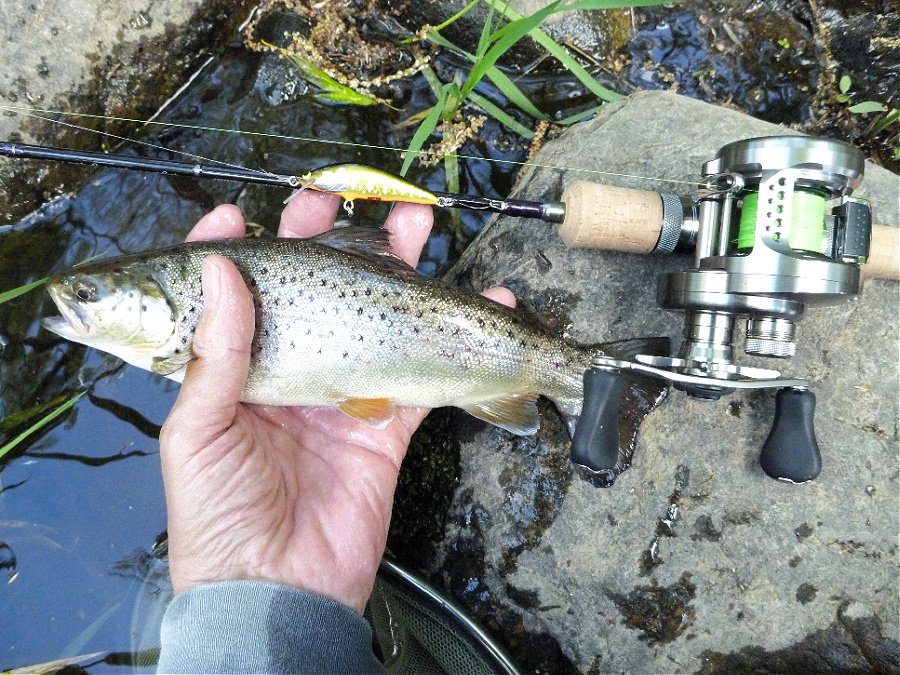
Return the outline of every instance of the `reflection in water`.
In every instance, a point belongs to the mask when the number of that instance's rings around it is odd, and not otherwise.
[[[121,420],[131,425],[140,432],[151,439],[158,439],[161,429],[161,425],[152,422],[135,409],[112,399],[100,397],[89,391],[88,397],[91,402],[96,406],[111,413]]]
[[[149,550],[139,550],[115,564],[111,574],[140,581],[140,588],[135,600],[131,623],[132,651],[121,656],[125,659],[121,665],[129,665],[135,667],[153,666],[158,662],[160,638],[160,628],[165,610],[173,596],[173,592],[168,569],[168,543],[167,532],[163,531],[156,538]],[[107,665],[120,665],[106,661]]]
[[[17,559],[11,547],[4,541],[0,539],[0,572],[7,573],[7,582],[12,583],[18,575],[17,564]]]
[[[23,453],[26,456],[34,458],[74,461],[88,466],[99,467],[110,463],[128,459],[132,457],[141,457],[158,454],[157,451],[134,450],[125,452],[121,451],[112,455],[96,457],[76,454],[72,453],[41,451],[30,451]]]

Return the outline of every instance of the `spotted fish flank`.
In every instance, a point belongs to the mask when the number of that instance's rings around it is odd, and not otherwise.
[[[517,312],[483,297],[422,276],[389,251],[386,230],[348,226],[308,239],[198,241],[161,250],[80,265],[51,279],[49,290],[62,316],[45,319],[44,326],[63,337],[115,354],[128,362],[180,381],[192,355],[191,344],[203,302],[200,281],[202,259],[211,253],[225,256],[236,264],[253,296],[256,318],[249,375],[241,398],[244,402],[277,405],[334,405],[355,418],[381,424],[392,418],[394,405],[456,406],[516,434],[533,434],[539,426],[536,398],[547,395],[571,422],[581,413],[582,374],[599,348],[577,347],[525,323]],[[654,349],[645,341],[632,341],[625,347],[630,351]],[[648,390],[644,397],[653,404],[660,393]]]

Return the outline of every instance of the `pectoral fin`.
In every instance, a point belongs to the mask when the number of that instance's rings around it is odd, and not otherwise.
[[[468,413],[482,420],[500,427],[517,435],[530,435],[536,433],[540,425],[540,420],[537,408],[537,394],[529,393],[525,394],[514,394],[482,402],[460,406]]]
[[[389,423],[394,418],[395,410],[393,400],[386,398],[349,398],[338,404],[338,408],[347,415],[371,425],[380,428]]]
[[[155,373],[164,376],[168,376],[176,372],[181,369],[194,359],[193,353],[189,350],[164,358],[162,357],[155,357],[152,363],[151,370]]]

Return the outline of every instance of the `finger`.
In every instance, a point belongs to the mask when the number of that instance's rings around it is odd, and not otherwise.
[[[169,427],[189,436],[174,444],[184,446],[185,450],[202,447],[212,441],[230,426],[234,419],[238,402],[249,372],[250,350],[254,329],[254,308],[251,296],[234,264],[222,256],[210,255],[203,260],[202,273],[203,309],[194,334],[192,346],[195,358],[189,363],[179,395],[166,423]]]
[[[417,264],[423,248],[433,225],[433,212],[431,207],[426,205],[406,203],[395,204],[385,222],[384,226],[391,234],[391,247],[393,252],[413,267]]]
[[[213,240],[238,237],[243,237],[245,233],[245,223],[241,210],[236,206],[228,204],[219,206],[199,220],[186,237],[186,241]]]
[[[291,197],[282,213],[278,233],[279,237],[297,237],[306,238],[314,236],[333,228],[342,199],[336,195],[307,189]]]
[[[512,308],[516,308],[516,299],[511,290],[505,287],[492,287],[483,291],[482,295],[494,301]]]

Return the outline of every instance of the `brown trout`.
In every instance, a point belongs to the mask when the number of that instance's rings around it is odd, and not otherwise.
[[[202,258],[218,253],[235,262],[253,296],[257,315],[249,376],[241,398],[244,402],[275,405],[334,405],[353,417],[377,423],[391,419],[394,405],[454,406],[521,436],[538,430],[537,396],[548,396],[572,425],[580,413],[583,395],[582,375],[599,347],[578,347],[529,325],[513,310],[485,298],[420,275],[388,251],[388,236],[385,230],[349,226],[308,239],[244,239],[187,243],[165,249],[82,264],[52,278],[48,289],[62,316],[44,319],[44,327],[63,337],[113,354],[132,364],[180,381],[191,356],[192,337],[203,305],[200,279]],[[661,399],[660,389],[635,392],[641,418]],[[653,351],[653,340],[622,343],[627,351]],[[626,356],[612,345],[609,355]]]

